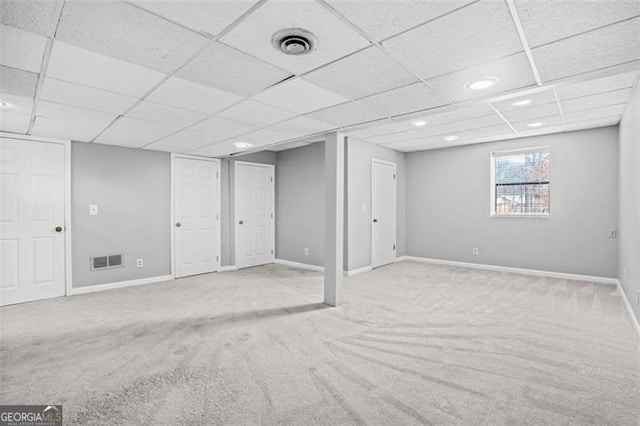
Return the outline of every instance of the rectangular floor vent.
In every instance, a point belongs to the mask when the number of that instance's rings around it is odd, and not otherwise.
[[[119,267],[123,266],[123,257],[120,253],[116,255],[94,257],[91,258],[91,270],[98,270]]]

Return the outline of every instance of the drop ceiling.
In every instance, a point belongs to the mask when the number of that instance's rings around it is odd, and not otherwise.
[[[336,129],[348,136],[405,152],[614,125],[619,122],[640,73],[640,2],[636,0],[599,1],[490,0],[418,1],[296,0],[173,1],[155,0],[110,1],[44,0],[0,0],[0,96],[4,105],[0,111],[0,131],[53,138],[218,157],[237,152],[234,142],[250,142],[252,150],[280,150],[300,146]],[[304,28],[314,33],[319,41],[317,49],[304,56],[289,56],[272,47],[271,35],[283,28]],[[469,82],[492,76],[498,82],[483,90],[469,90]],[[418,120],[426,123],[418,128],[412,124]]]

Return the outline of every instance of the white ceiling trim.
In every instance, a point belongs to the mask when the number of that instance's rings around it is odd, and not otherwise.
[[[508,7],[513,21],[524,49],[526,55],[532,70],[536,83],[540,86],[543,84],[541,79],[536,65],[520,19],[515,5],[514,0],[506,0],[507,5]]]

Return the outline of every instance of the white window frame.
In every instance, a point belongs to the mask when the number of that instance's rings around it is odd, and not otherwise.
[[[551,204],[551,184],[552,180],[551,175],[551,150],[549,146],[538,146],[536,147],[507,150],[494,151],[490,152],[490,183],[490,216],[498,218],[540,218],[545,219],[551,216],[550,210]],[[513,213],[509,214],[501,213],[496,213],[495,183],[495,161],[496,157],[504,155],[525,154],[531,152],[541,151],[545,150],[549,152],[549,213]]]

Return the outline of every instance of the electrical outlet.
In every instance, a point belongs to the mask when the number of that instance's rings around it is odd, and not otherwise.
[[[617,238],[617,229],[611,229],[609,232],[609,238]]]
[[[137,259],[136,263],[136,267],[140,268],[143,267],[143,259]]]
[[[308,248],[304,248],[303,252],[304,256],[308,256],[309,254],[309,250]]]
[[[479,248],[474,248],[473,247],[472,252],[474,256],[478,256],[479,254]]]

